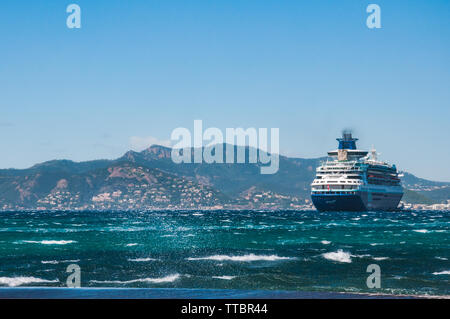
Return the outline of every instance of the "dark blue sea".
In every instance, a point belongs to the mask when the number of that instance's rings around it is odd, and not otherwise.
[[[450,296],[450,211],[360,212],[321,213],[314,211],[151,211],[144,212],[0,212],[0,297],[42,297],[59,295],[64,297],[107,296],[109,289],[21,289],[28,287],[65,287],[68,276],[67,267],[74,264],[80,266],[81,288],[122,288],[114,290],[118,297],[135,296],[148,298],[195,297],[271,297],[278,298],[317,297],[352,296],[360,294],[430,296]],[[381,288],[367,288],[367,266],[379,265]],[[131,290],[127,288],[158,288]]]

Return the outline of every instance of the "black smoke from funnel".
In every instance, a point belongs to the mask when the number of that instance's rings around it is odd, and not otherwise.
[[[347,139],[351,139],[352,138],[352,134],[353,130],[348,128],[346,128],[342,130],[342,137],[347,140]]]

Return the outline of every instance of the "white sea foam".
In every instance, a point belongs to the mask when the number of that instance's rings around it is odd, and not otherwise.
[[[27,243],[32,243],[48,245],[63,245],[72,243],[76,243],[76,241],[70,240],[49,240],[35,241],[25,240],[20,242]]]
[[[344,252],[343,250],[339,249],[338,251],[334,252],[330,252],[322,254],[322,256],[326,259],[343,263],[350,263],[352,262],[351,257],[352,255],[348,252]]]
[[[439,260],[448,260],[448,258],[436,256],[435,258]]]
[[[429,231],[425,229],[421,229],[419,230],[413,230],[414,232],[423,233],[428,233]]]
[[[6,285],[10,287],[14,287],[26,284],[35,283],[56,283],[60,281],[58,279],[54,280],[47,280],[39,278],[33,277],[0,277],[0,285]]]
[[[90,282],[94,283],[119,284],[126,284],[142,282],[153,283],[164,283],[173,282],[178,279],[179,279],[180,275],[178,274],[172,274],[174,275],[169,275],[164,277],[156,278],[143,278],[126,281],[103,281],[91,280]]]
[[[125,246],[130,247],[138,245],[138,243],[130,243]]]
[[[237,277],[235,276],[212,276],[212,278],[226,280],[231,280]]]
[[[63,260],[59,261],[55,260],[45,261],[41,261],[42,264],[51,264],[68,263],[73,263],[81,261],[78,259],[76,260]]]
[[[331,244],[331,241],[323,240],[320,242],[325,245]]]
[[[435,272],[434,271],[433,275],[450,275],[450,270],[445,270],[447,271]]]
[[[155,261],[158,259],[151,258],[147,257],[149,258],[142,258],[128,259],[128,261],[137,262],[142,262]]]
[[[374,260],[379,261],[386,260],[390,258],[388,257],[373,257]]]
[[[204,260],[225,261],[249,262],[256,261],[270,261],[285,260],[296,259],[292,257],[283,257],[275,255],[262,255],[248,254],[246,255],[238,256],[220,255],[216,255],[205,257],[195,257],[187,258],[187,260]]]

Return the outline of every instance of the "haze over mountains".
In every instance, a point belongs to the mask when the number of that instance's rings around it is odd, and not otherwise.
[[[0,170],[0,210],[40,209],[59,210],[123,210],[224,208],[273,209],[304,209],[311,208],[310,195],[310,185],[315,175],[315,169],[324,158],[306,159],[280,156],[278,173],[271,175],[260,174],[260,164],[214,164],[174,163],[171,158],[171,148],[154,145],[141,152],[129,151],[116,160],[97,160],[77,163],[69,160],[56,160],[45,162],[24,170],[12,169]],[[450,183],[436,182],[418,178],[406,172],[402,180],[406,190],[403,200],[409,203],[421,203],[426,204],[446,202],[450,197]]]

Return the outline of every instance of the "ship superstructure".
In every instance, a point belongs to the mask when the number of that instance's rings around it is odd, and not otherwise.
[[[403,191],[398,173],[395,165],[390,165],[377,159],[377,155],[375,149],[370,152],[357,149],[356,144],[357,138],[353,138],[351,132],[344,132],[342,138],[338,138],[339,145],[338,149],[328,152],[329,158],[320,165],[316,171],[316,177],[311,185],[311,195],[314,206],[320,211],[355,211],[378,210],[396,210],[403,195]]]

